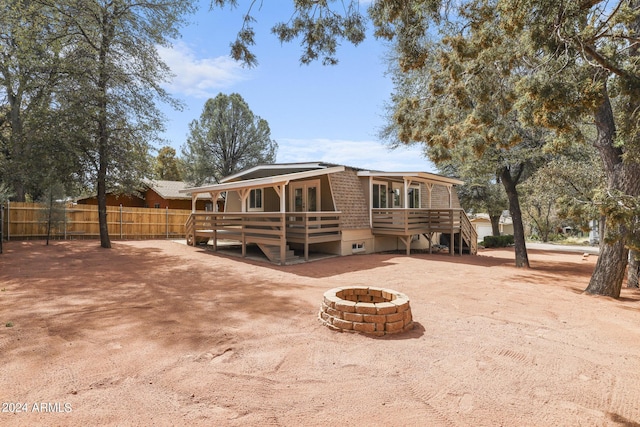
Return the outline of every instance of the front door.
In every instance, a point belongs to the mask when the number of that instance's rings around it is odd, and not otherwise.
[[[315,212],[320,210],[320,180],[313,180],[311,181],[291,182],[291,207],[293,212]]]

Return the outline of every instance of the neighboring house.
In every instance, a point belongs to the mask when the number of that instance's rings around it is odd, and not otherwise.
[[[120,195],[109,193],[107,195],[107,206],[115,206],[153,208],[162,208],[192,210],[192,198],[190,194],[186,194],[181,191],[188,187],[187,183],[180,181],[152,180],[144,180],[138,195]],[[198,210],[209,211],[214,210],[212,200],[202,198],[197,200],[196,206]],[[76,203],[80,204],[97,205],[97,197],[95,195],[78,199]],[[217,200],[218,210],[222,209],[224,205],[224,199]]]
[[[462,184],[459,180],[424,172],[389,172],[373,171],[320,162],[308,163],[276,164],[258,166],[225,178],[218,184],[181,190],[192,195],[192,214],[186,228],[187,240],[191,245],[204,238],[212,238],[215,250],[219,239],[240,241],[244,256],[247,244],[256,243],[271,261],[283,264],[291,261],[293,249],[301,251],[308,260],[309,251],[340,255],[378,252],[402,249],[409,254],[411,249],[430,249],[442,233],[456,243],[449,248],[452,255],[456,247],[461,254],[464,249],[474,254],[477,249],[476,233],[460,205],[454,186]],[[225,205],[223,211],[214,214],[197,212],[196,198],[205,195],[212,200],[217,199],[225,193]]]
[[[480,213],[471,217],[470,220],[477,234],[478,241],[483,241],[485,236],[491,236],[493,233],[492,225],[488,214]],[[500,235],[513,235],[514,232],[512,220],[510,216],[500,215],[499,226]]]

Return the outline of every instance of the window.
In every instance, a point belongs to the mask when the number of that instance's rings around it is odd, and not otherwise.
[[[365,251],[365,243],[363,242],[359,242],[361,243],[352,243],[352,253],[366,252]]]
[[[250,191],[248,202],[248,211],[263,211],[263,189],[257,188]]]
[[[160,208],[160,203],[155,203],[154,206],[154,208]]]
[[[408,191],[408,207],[411,208],[420,208],[420,191],[419,187],[411,187]]]
[[[373,183],[373,203],[372,208],[387,208],[387,185],[384,183]]]
[[[395,188],[391,190],[391,195],[393,202],[393,206],[394,208],[398,208],[402,207],[401,202],[401,197],[400,188]]]

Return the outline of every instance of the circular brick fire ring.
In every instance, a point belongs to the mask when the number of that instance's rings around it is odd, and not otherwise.
[[[364,333],[379,336],[407,331],[413,328],[413,322],[408,296],[393,290],[373,287],[338,287],[325,292],[323,302],[319,314],[319,319],[323,324],[331,329],[339,331]]]

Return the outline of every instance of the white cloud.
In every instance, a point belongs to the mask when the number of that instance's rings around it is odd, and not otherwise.
[[[172,48],[158,47],[158,53],[163,60],[171,69],[175,76],[167,89],[176,95],[178,93],[198,98],[207,98],[214,97],[223,88],[231,86],[237,82],[248,79],[247,72],[239,64],[227,56],[221,56],[214,58],[197,58],[195,52],[185,44],[177,41]]]
[[[372,141],[355,141],[323,139],[319,138],[310,140],[294,139],[277,139],[279,146],[277,157],[278,163],[321,161],[373,170],[390,171],[416,171],[435,172],[435,168],[431,162],[422,155],[422,149],[419,145],[399,148],[392,150],[380,142]]]

